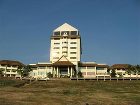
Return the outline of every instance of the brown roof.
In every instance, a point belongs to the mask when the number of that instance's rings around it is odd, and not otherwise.
[[[130,64],[115,64],[110,67],[113,69],[127,69],[129,65]]]
[[[98,65],[95,67],[99,67],[108,68],[110,67],[107,65]]]
[[[69,61],[58,61],[54,63],[53,62],[52,66],[74,66],[74,64]]]
[[[87,67],[85,66],[90,67],[101,67],[108,68],[110,66],[106,65],[100,65],[93,63],[79,63],[79,66],[82,67]]]
[[[89,67],[93,67],[97,66],[97,64],[89,63],[79,63],[80,68],[81,67],[85,67],[85,66]]]
[[[37,64],[37,66],[51,66],[53,64]]]
[[[18,61],[8,60],[0,60],[0,64],[4,65],[15,66],[26,66],[24,64]]]

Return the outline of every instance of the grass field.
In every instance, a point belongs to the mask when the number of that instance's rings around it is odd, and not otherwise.
[[[19,81],[11,80],[5,81],[7,80],[0,80],[1,85],[0,88],[0,105],[140,105],[140,81],[121,81],[117,82],[115,81],[105,81],[107,82],[101,81],[77,81],[63,80],[43,81],[37,81],[33,82],[30,84],[26,84],[22,86],[16,84],[21,84],[25,81]],[[6,83],[3,85],[4,81]]]

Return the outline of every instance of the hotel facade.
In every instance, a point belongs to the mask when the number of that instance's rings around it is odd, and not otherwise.
[[[85,78],[91,78],[106,77],[110,77],[110,72],[111,74],[112,70],[115,70],[117,78],[118,77],[140,77],[140,74],[137,72],[131,71],[131,73],[128,73],[130,64],[115,64],[109,67],[109,66],[105,64],[101,64],[94,62],[82,62],[81,60],[82,50],[82,46],[80,31],[74,27],[66,23],[64,23],[64,24],[55,29],[50,37],[50,61],[48,62],[40,62],[32,64],[29,64],[32,70],[29,73],[29,77],[38,79],[41,78],[47,78],[50,73],[52,77],[60,78],[63,77],[70,77],[70,78],[79,76],[78,75],[78,73],[81,73],[84,79]],[[22,75],[19,72],[19,70],[25,70],[25,65],[22,63],[18,61],[6,60],[0,60],[0,78],[1,76],[8,77],[20,77],[21,79]]]
[[[81,62],[82,46],[81,47],[82,41],[81,43],[81,38],[79,30],[72,26],[66,23],[64,23],[64,24],[55,29],[52,34],[50,38],[51,42],[50,47],[50,62],[39,62],[35,64],[28,64],[31,66],[32,70],[30,73],[30,77],[37,78],[43,78],[47,77],[48,73],[51,73],[53,76],[58,78],[66,76],[69,77],[76,77],[79,71],[80,72],[81,72],[84,78],[94,78],[98,76],[109,76],[107,73],[108,65],[104,64],[98,64],[95,62]]]

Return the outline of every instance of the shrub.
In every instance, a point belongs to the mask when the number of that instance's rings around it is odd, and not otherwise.
[[[53,76],[53,73],[52,75],[50,71],[48,74],[47,72],[47,77],[50,78],[54,77]]]
[[[111,77],[116,77],[116,72],[113,68],[111,72]]]
[[[77,75],[78,75],[78,79],[80,77],[83,77],[82,72],[80,70]]]

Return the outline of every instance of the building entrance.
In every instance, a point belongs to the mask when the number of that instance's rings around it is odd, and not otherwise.
[[[68,76],[68,67],[63,67],[59,68],[60,70],[60,76],[64,77],[62,76]]]

